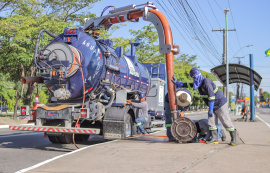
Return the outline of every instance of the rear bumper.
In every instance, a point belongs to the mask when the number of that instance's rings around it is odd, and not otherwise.
[[[100,134],[100,129],[96,128],[68,128],[62,127],[44,126],[40,126],[22,125],[10,125],[9,128],[11,130],[29,131],[42,132],[46,132],[63,133],[67,133],[84,134]]]

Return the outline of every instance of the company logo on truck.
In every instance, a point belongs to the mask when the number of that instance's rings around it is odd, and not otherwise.
[[[48,116],[53,117],[57,117],[59,115],[57,114],[52,112],[48,112]]]

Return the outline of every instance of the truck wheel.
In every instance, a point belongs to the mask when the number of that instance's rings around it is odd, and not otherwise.
[[[73,142],[73,141],[72,135],[74,134],[63,134],[60,136],[58,136],[58,139],[61,144],[68,144]]]
[[[136,126],[130,114],[128,113],[127,113],[125,121],[125,137],[129,137],[136,134]]]
[[[88,141],[88,139],[90,135],[76,134],[75,135],[75,141],[78,142],[84,142]]]
[[[60,143],[58,139],[58,136],[48,136],[49,139],[51,143],[55,144],[59,144]]]

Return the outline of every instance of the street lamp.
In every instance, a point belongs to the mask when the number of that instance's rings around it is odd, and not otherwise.
[[[248,45],[246,46],[245,46],[239,49],[235,54],[230,60],[231,62],[231,59],[235,57],[239,51],[240,52],[243,48],[254,46],[252,45]]]

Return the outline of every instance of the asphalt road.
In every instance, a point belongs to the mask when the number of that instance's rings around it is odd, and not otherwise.
[[[34,165],[46,160],[54,157],[60,155],[76,150],[75,144],[51,144],[48,138],[43,136],[43,132],[28,132],[14,131],[7,129],[0,129],[0,173],[12,173],[20,170]],[[103,142],[106,141],[102,137],[97,135],[94,135],[89,138],[88,142],[81,144],[77,144],[79,148]]]
[[[0,173],[10,173],[15,172],[20,170],[37,164],[44,161],[63,154],[76,150],[75,144],[51,144],[48,138],[43,136],[43,133],[39,132],[30,132],[14,131],[4,128],[0,128]],[[92,135],[86,143],[81,144],[77,144],[80,148],[95,144],[100,143],[107,141],[98,135]],[[256,114],[270,124],[270,109],[264,108],[258,108]],[[196,113],[186,114],[186,116],[193,120],[197,120],[207,118],[207,112],[200,113]]]
[[[256,108],[256,113],[254,114],[263,120],[267,123],[268,123],[270,127],[270,108]]]

